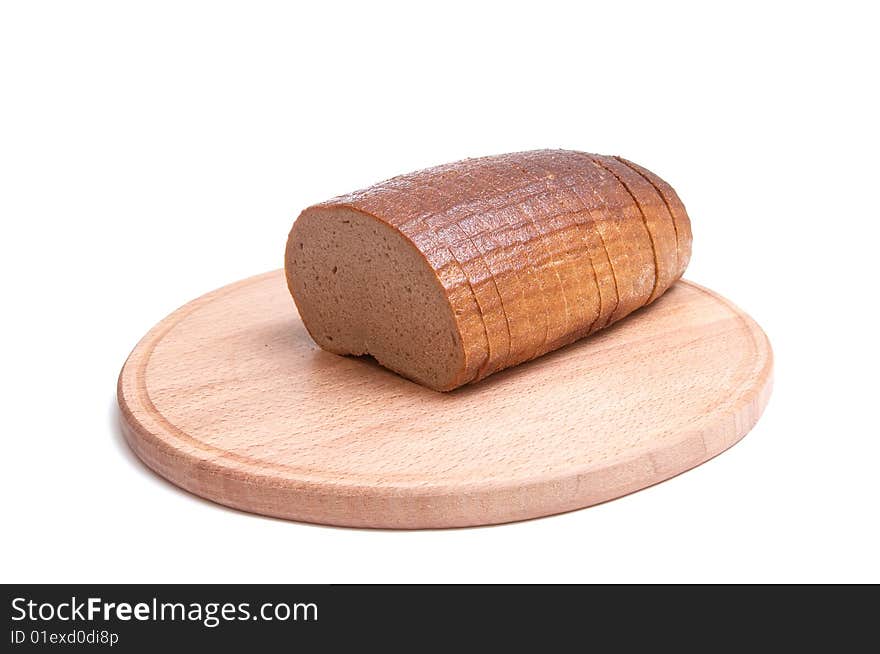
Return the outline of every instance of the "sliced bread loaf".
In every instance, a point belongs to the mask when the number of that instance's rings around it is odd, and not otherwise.
[[[543,150],[466,160],[409,174],[309,207],[298,217],[289,235],[285,263],[288,285],[307,329],[319,347],[339,355],[372,355],[380,364],[434,390],[448,391],[562,346],[616,321],[657,298],[682,275],[690,255],[690,224],[682,202],[668,184],[649,171],[626,160],[571,151]]]

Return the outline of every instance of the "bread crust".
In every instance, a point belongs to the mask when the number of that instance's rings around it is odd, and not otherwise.
[[[655,287],[656,269],[651,239],[634,199],[621,182],[595,155],[586,155],[594,167],[592,171],[595,176],[592,189],[605,201],[607,214],[596,222],[599,229],[610,228],[603,235],[614,269],[619,291],[619,303],[608,324],[617,321],[644,305]]]
[[[522,273],[535,283],[534,271],[524,271],[521,262],[528,255],[527,246],[532,240],[523,222],[513,209],[519,196],[530,183],[509,167],[503,158],[482,158],[467,161],[464,192],[470,201],[464,202],[447,212],[447,220],[454,222],[470,235],[491,274],[498,293],[508,330],[508,347],[504,357],[492,360],[479,374],[479,379],[512,365],[510,354],[523,351],[538,332],[544,329],[546,310],[542,313],[533,306],[528,308],[524,304],[530,302],[544,303],[544,295],[529,295],[523,291],[523,286],[516,277],[511,278],[510,273]],[[490,191],[480,191],[481,187]]]
[[[672,186],[653,172],[623,157],[617,156],[615,158],[638,172],[653,185],[663,200],[673,219],[677,248],[677,274],[676,279],[680,278],[690,261],[692,250],[692,233],[690,220],[683,203]]]

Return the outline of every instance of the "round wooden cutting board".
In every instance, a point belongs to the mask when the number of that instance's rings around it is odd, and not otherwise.
[[[120,374],[118,392],[124,434],[133,451],[154,471],[190,492],[238,509],[289,519],[345,526],[388,528],[433,528],[502,523],[577,509],[631,493],[694,467],[736,443],[755,424],[770,396],[773,354],[764,333],[753,320],[723,298],[690,282],[680,281],[660,299],[616,325],[561,350],[446,394],[430,391],[384,369],[368,358],[341,357],[319,350],[304,330],[280,270],[231,284],[187,304],[156,325],[135,348]]]

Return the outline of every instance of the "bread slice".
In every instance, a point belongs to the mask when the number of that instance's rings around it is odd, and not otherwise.
[[[490,274],[491,282],[499,295],[506,325],[508,341],[505,356],[493,360],[477,375],[480,379],[513,364],[510,353],[524,353],[546,328],[546,307],[545,293],[529,294],[524,292],[521,282],[523,276],[528,277],[533,285],[538,283],[532,270],[524,271],[521,262],[530,252],[525,248],[531,241],[531,235],[514,208],[530,182],[500,157],[462,161],[462,176],[456,180],[458,188],[447,188],[447,193],[470,198],[445,212],[445,219],[461,228],[473,241]]]
[[[692,250],[692,234],[690,220],[683,203],[672,186],[651,171],[637,164],[617,155],[615,158],[639,173],[654,186],[666,205],[672,217],[676,237],[677,249],[677,274],[674,279],[680,278],[689,263]]]
[[[645,304],[655,287],[655,267],[652,242],[634,200],[617,178],[593,156],[589,154],[588,159],[592,166],[584,166],[584,172],[588,180],[589,189],[600,202],[602,208],[597,206],[596,224],[608,252],[618,289],[618,304],[605,326],[621,319]]]
[[[599,319],[602,307],[602,292],[594,261],[595,255],[591,246],[592,216],[572,187],[574,182],[570,177],[554,174],[548,185],[550,189],[547,199],[549,208],[545,222],[546,227],[555,237],[555,244],[559,258],[559,273],[568,313],[565,332],[560,337],[544,345],[544,351],[550,351],[587,335]]]
[[[426,386],[439,390],[448,390],[464,382],[465,357],[463,339],[454,310],[434,269],[419,249],[397,230],[365,213],[347,207],[321,207],[307,210],[297,220],[289,236],[286,258],[289,287],[308,332],[320,347],[338,355],[371,355],[382,365]]]
[[[599,296],[599,315],[589,328],[586,335],[603,328],[608,324],[619,303],[619,290],[612,262],[605,242],[599,227],[601,223],[600,219],[608,210],[607,206],[594,194],[590,194],[584,186],[583,180],[580,185],[574,184],[570,187],[586,213],[586,222],[583,234],[588,246],[590,261],[596,276],[597,289]]]
[[[596,159],[619,180],[633,200],[638,209],[651,240],[656,273],[654,288],[648,302],[652,302],[664,292],[679,276],[677,257],[677,244],[672,217],[666,205],[654,186],[646,178],[624,163],[615,158],[596,155]]]
[[[430,192],[435,185],[438,174],[457,169],[456,164],[435,168],[430,175],[419,173],[399,176],[364,191],[333,199],[318,206],[329,207],[346,207],[374,217],[383,216],[379,221],[392,225],[425,256],[446,292],[458,323],[464,349],[465,367],[451,385],[456,386],[477,379],[493,349],[490,345],[493,325],[497,325],[497,311],[488,313],[485,320],[478,301],[485,300],[485,287],[473,287],[455,255],[460,239],[450,237],[448,233],[440,234],[427,218],[443,212],[456,204],[461,198],[454,195],[434,197]]]
[[[559,205],[564,191],[556,179],[562,172],[560,157],[564,152],[534,151],[520,154],[516,165],[528,173],[536,183],[533,191],[522,205],[532,224],[537,241],[541,246],[540,256],[534,264],[542,274],[543,286],[548,289],[548,326],[546,335],[535,354],[540,355],[566,344],[571,334],[578,329],[577,313],[572,296],[578,292],[572,288],[571,275],[567,268],[572,259],[566,258],[566,252],[574,242],[572,231],[565,235],[558,225],[560,217]],[[582,260],[574,279],[578,281],[586,277],[586,264]]]
[[[397,213],[409,213],[410,217],[399,228],[417,242],[427,232],[435,234],[441,243],[445,242],[472,290],[486,336],[486,352],[481,365],[474,371],[468,371],[468,380],[480,378],[502,368],[509,354],[510,334],[501,298],[490,269],[470,234],[449,216],[460,206],[460,199],[467,196],[467,185],[471,182],[467,162],[462,162],[458,165],[447,165],[434,168],[431,175],[418,174],[402,175],[388,182],[405,195],[404,199],[398,199],[395,208]],[[401,205],[411,207],[410,212],[400,212]],[[380,195],[375,198],[380,202],[385,198]]]
[[[681,274],[690,252],[690,225],[682,203],[667,184],[648,171],[624,160],[570,151],[544,150],[472,159],[409,174],[305,209],[295,222],[288,239],[285,262],[288,285],[307,329],[319,347],[337,354],[372,356],[382,365],[434,390],[448,391],[557,348],[610,324],[660,296]]]

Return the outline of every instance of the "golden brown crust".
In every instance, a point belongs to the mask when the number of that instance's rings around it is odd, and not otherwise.
[[[656,273],[654,288],[647,302],[651,302],[664,293],[678,277],[677,244],[672,217],[665,203],[653,185],[643,176],[616,158],[596,155],[597,159],[623,184],[637,206],[651,240]]]
[[[464,350],[464,367],[446,387],[468,383],[557,348],[612,323],[660,296],[682,273],[690,255],[690,224],[683,206],[672,188],[653,173],[624,159],[571,151],[542,150],[466,160],[396,177],[381,184],[321,203],[322,207],[348,207],[365,213],[399,231],[420,252],[447,294]]]
[[[585,165],[581,171],[587,181],[588,189],[604,208],[596,207],[596,225],[607,251],[618,290],[618,303],[605,326],[618,320],[644,305],[654,288],[655,267],[651,241],[635,203],[619,180],[591,155],[582,155],[592,165]]]
[[[528,226],[516,210],[517,205],[525,195],[532,181],[501,159],[487,158],[468,161],[464,191],[473,201],[463,203],[448,212],[448,219],[455,222],[472,237],[480,254],[486,263],[499,294],[508,328],[509,347],[506,356],[494,361],[480,372],[479,379],[512,364],[511,354],[528,351],[535,339],[546,330],[545,295],[526,293],[521,279],[527,278],[533,286],[539,283],[535,270],[524,270],[521,261],[528,256],[533,238]],[[491,189],[491,192],[480,191],[480,187]]]
[[[450,164],[433,168],[431,175],[416,173],[399,176],[382,185],[404,190],[419,201],[419,210],[414,212],[401,228],[414,234],[435,233],[441,243],[446,243],[468,281],[474,295],[484,328],[487,351],[478,368],[468,371],[469,381],[484,377],[487,369],[493,372],[502,367],[496,363],[507,359],[510,343],[509,330],[497,286],[487,263],[482,256],[470,233],[455,221],[449,221],[449,215],[467,194],[466,182],[469,162],[460,162],[457,166]]]
[[[594,239],[591,214],[573,188],[574,181],[567,171],[555,172],[548,180],[549,197],[546,221],[554,235],[560,260],[559,272],[568,314],[565,333],[555,341],[545,344],[544,350],[549,351],[578,339],[589,333],[601,315],[603,295],[596,271],[595,256],[592,243]]]
[[[553,218],[558,212],[558,193],[555,183],[557,169],[553,151],[524,152],[516,165],[527,171],[535,181],[535,190],[522,207],[534,227],[534,232],[541,247],[540,256],[534,261],[541,274],[548,309],[547,328],[544,338],[533,355],[539,355],[559,347],[574,328],[572,324],[574,309],[571,305],[571,289],[562,281],[566,271],[562,271],[564,250],[572,244],[563,242],[562,234],[552,226]],[[579,278],[585,276],[582,268]]]
[[[680,278],[690,261],[692,244],[692,236],[690,220],[683,204],[673,187],[664,180],[649,170],[618,155],[617,159],[639,173],[653,185],[663,200],[673,219],[677,245],[677,272],[676,279]]]
[[[599,314],[587,333],[591,333],[604,327],[608,324],[619,303],[619,291],[610,256],[599,227],[599,221],[596,216],[601,217],[607,209],[604,201],[587,193],[577,185],[573,185],[571,189],[583,207],[587,214],[589,222],[585,225],[584,236],[588,244],[591,262],[596,276],[600,302]]]

